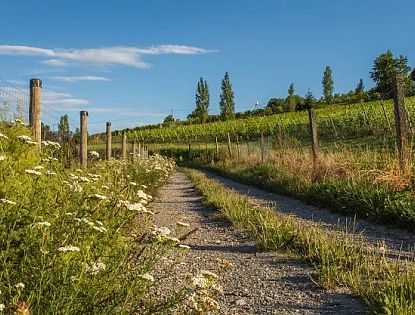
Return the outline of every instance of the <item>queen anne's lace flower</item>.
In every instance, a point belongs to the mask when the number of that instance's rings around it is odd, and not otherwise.
[[[0,133],[0,138],[7,139],[9,139],[8,136],[4,135],[5,134]]]
[[[72,252],[76,251],[79,252],[80,250],[80,248],[75,246],[62,246],[64,247],[60,247],[59,246],[58,251],[63,252]]]
[[[26,169],[25,172],[25,173],[39,176],[43,174],[42,173],[38,171],[30,169]]]
[[[91,157],[99,158],[100,156],[98,152],[94,151],[90,151],[89,154]]]
[[[148,281],[153,282],[155,281],[154,277],[151,274],[147,273],[145,274],[139,275],[139,277],[143,279]]]
[[[6,156],[1,156],[0,154],[0,162],[5,161],[7,159]]]
[[[0,201],[0,203],[12,205],[16,205],[16,202],[8,200],[9,199],[1,198]]]
[[[50,227],[51,225],[52,224],[46,221],[42,221],[44,222],[38,222],[33,224],[33,226],[38,226],[42,227],[44,226],[46,227]]]

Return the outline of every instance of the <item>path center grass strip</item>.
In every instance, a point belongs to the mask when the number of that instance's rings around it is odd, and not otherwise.
[[[370,307],[372,311],[382,314],[415,314],[415,269],[413,262],[404,262],[397,260],[391,260],[385,257],[385,248],[381,245],[374,247],[366,246],[362,236],[357,240],[346,231],[340,232],[329,231],[314,225],[306,225],[300,220],[292,216],[288,216],[271,209],[252,205],[247,197],[243,196],[215,181],[207,178],[204,174],[196,170],[184,169],[185,173],[192,179],[196,188],[203,196],[206,204],[219,211],[237,228],[245,232],[255,239],[261,249],[266,250],[289,252],[297,255],[312,265],[317,273],[316,281],[325,288],[344,288],[363,299]]]

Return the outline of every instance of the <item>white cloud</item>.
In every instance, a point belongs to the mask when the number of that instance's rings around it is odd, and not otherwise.
[[[164,55],[168,54],[187,55],[202,54],[216,52],[215,50],[207,50],[202,48],[182,45],[163,45],[144,48],[119,46],[88,49],[50,49],[27,46],[0,45],[0,55],[20,55],[31,56],[48,57],[41,62],[50,66],[60,67],[81,64],[105,66],[112,65],[120,65],[129,66],[137,68],[147,68],[152,65],[142,60],[142,56],[149,55]]]
[[[105,77],[99,76],[54,76],[53,78],[60,81],[67,82],[71,83],[79,81],[110,81],[110,79]]]
[[[85,99],[75,98],[70,94],[69,93],[65,93],[50,91],[45,91],[43,94],[43,101],[42,99],[43,104],[52,108],[56,110],[65,110],[69,109],[66,107],[76,107],[82,105],[86,105],[90,103],[90,101]]]

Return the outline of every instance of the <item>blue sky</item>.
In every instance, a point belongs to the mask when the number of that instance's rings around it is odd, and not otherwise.
[[[368,74],[374,58],[389,49],[395,54],[407,54],[411,67],[415,66],[415,43],[414,20],[415,4],[414,0],[352,0],[344,1],[322,0],[259,0],[255,1],[237,0],[153,0],[149,1],[127,0],[41,1],[1,0],[0,76],[26,89],[30,77],[42,78],[44,86],[45,121],[53,125],[55,117],[67,112],[74,127],[78,124],[79,109],[89,110],[90,131],[104,131],[106,121],[112,121],[114,128],[132,127],[141,124],[159,122],[173,110],[174,116],[183,119],[194,107],[195,88],[200,75],[207,80],[211,91],[211,113],[217,113],[221,80],[225,71],[229,71],[234,90],[237,111],[251,109],[257,100],[264,106],[270,97],[285,97],[290,83],[294,82],[297,94],[304,95],[309,87],[318,98],[321,94],[321,77],[326,65],[332,66],[336,92],[345,92],[355,87],[359,79],[363,78],[366,88],[373,86]]]

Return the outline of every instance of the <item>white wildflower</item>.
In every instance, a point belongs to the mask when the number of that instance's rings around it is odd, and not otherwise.
[[[103,185],[100,187],[105,189],[110,190],[110,187],[106,185]]]
[[[83,173],[82,172],[84,171],[81,169],[76,169],[75,172]]]
[[[6,156],[1,156],[0,154],[0,162],[1,162],[7,159]]]
[[[2,198],[1,197],[0,202],[4,204],[16,205],[16,202],[8,200],[9,199]]]
[[[60,247],[59,246],[58,251],[63,252],[71,252],[75,251],[79,252],[80,250],[80,248],[75,246],[62,246],[64,247]]]
[[[81,176],[80,178],[79,176],[79,180],[83,182],[90,182],[90,180],[86,177]]]
[[[137,186],[137,183],[133,182],[128,183],[133,186]]]
[[[147,200],[149,197],[144,191],[140,190],[137,191],[137,196],[142,199]]]
[[[18,282],[15,286],[15,288],[20,289],[21,287],[21,289],[25,288],[25,284],[21,282],[19,284]]]
[[[18,119],[16,119],[13,121],[17,124],[20,124],[25,126],[26,125],[22,120],[17,118]]]
[[[26,135],[19,135],[21,136],[17,136],[17,138],[23,141],[32,141],[32,138]]]
[[[90,151],[89,154],[91,157],[99,158],[100,156],[98,152],[94,151]]]
[[[42,173],[38,171],[30,169],[26,169],[25,172],[25,173],[39,176],[43,174]]]
[[[6,134],[0,133],[0,138],[9,139],[8,136],[4,135]]]
[[[46,227],[50,227],[51,225],[52,224],[46,221],[42,221],[44,222],[38,222],[33,224],[33,226],[38,226],[42,227],[44,226]]]
[[[102,262],[98,262],[96,263],[95,263],[90,266],[87,263],[86,266],[86,271],[89,272],[94,275],[100,272],[101,271],[106,269],[106,264]]]
[[[191,249],[191,247],[187,245],[181,244],[179,244],[178,247],[184,249]]]
[[[5,309],[6,308],[4,304],[0,304],[0,312],[3,312]]]
[[[46,175],[51,176],[56,175],[56,173],[52,171],[48,170],[46,171]]]
[[[107,230],[105,227],[101,226],[95,226],[94,224],[93,229],[94,229],[100,232],[106,232]]]
[[[37,171],[39,171],[45,168],[41,165],[39,165],[33,168],[33,169]]]
[[[138,276],[141,278],[148,281],[153,282],[155,281],[154,277],[151,274],[147,273],[146,274],[140,275]]]
[[[109,198],[103,195],[97,194],[93,194],[95,195],[90,195],[89,198],[93,198],[101,200],[106,200]]]

